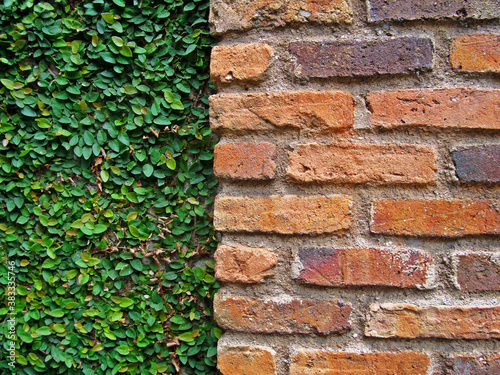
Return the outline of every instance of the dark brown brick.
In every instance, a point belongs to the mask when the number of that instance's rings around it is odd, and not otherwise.
[[[404,37],[404,38],[383,39],[368,41],[294,42],[290,44],[290,51],[296,58],[294,69],[296,75],[307,77],[335,77],[366,76],[384,74],[393,74],[410,73],[414,71],[428,70],[432,68],[433,50],[432,40],[426,38]]]
[[[488,290],[495,291],[500,291],[500,254],[459,254],[454,256],[453,258],[456,270],[456,281],[459,287],[463,291],[484,291]]]
[[[500,355],[484,356],[479,357],[470,355],[465,356],[461,355],[457,355],[448,359],[447,364],[449,368],[447,375],[500,375]]]
[[[320,334],[343,333],[349,329],[350,325],[348,321],[351,311],[351,307],[337,301],[325,300],[293,299],[277,302],[277,301],[246,297],[234,296],[225,296],[218,293],[214,299],[214,316],[220,327],[224,329],[245,332],[274,333],[316,333]]]
[[[323,248],[300,248],[298,254],[298,258],[300,270],[297,279],[310,284],[329,286],[389,286],[405,288],[417,288],[424,289],[433,287],[435,269],[432,259],[429,253],[422,251],[396,249],[391,251],[382,249],[360,248],[341,249]]]
[[[397,20],[433,19],[450,18],[467,18],[488,19],[500,17],[500,8],[498,0],[483,0],[479,1],[457,0],[438,1],[432,0],[368,0],[369,10],[369,21]]]
[[[464,182],[485,182],[496,183],[500,182],[500,145],[489,145],[462,147],[458,148],[452,152],[453,160],[455,164],[457,177]]]

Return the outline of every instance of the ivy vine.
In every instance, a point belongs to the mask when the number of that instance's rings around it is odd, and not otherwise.
[[[221,333],[214,322],[211,309],[213,295],[218,288],[210,256],[217,244],[211,214],[216,185],[212,167],[214,140],[208,124],[208,93],[212,91],[208,71],[211,44],[207,22],[208,0],[56,0],[44,2],[33,0],[3,0],[0,6],[0,318],[2,322],[0,372],[24,374],[215,374],[216,342]],[[9,292],[15,284],[15,305],[9,304]],[[8,358],[10,345],[15,345],[15,362]]]

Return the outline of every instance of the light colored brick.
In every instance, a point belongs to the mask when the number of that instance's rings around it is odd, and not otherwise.
[[[225,296],[218,293],[214,299],[214,316],[219,326],[224,329],[245,332],[272,333],[282,333],[286,334],[299,333],[315,333],[319,334],[344,333],[349,329],[350,325],[348,320],[351,312],[351,307],[337,301],[325,300],[295,299],[283,299],[277,301],[255,298],[235,296]]]
[[[291,23],[319,23],[323,24],[342,23],[351,23],[352,11],[349,5],[349,1],[343,0],[237,0],[230,1],[220,0],[211,0],[211,7],[210,15],[211,33],[218,34],[233,30],[247,30],[252,28],[256,28],[274,26],[282,26]]]
[[[435,149],[431,147],[416,145],[407,145],[356,143],[343,142],[341,143],[323,144],[313,143],[296,145],[293,151],[289,152],[289,164],[287,172],[287,177],[296,182],[322,182],[342,184],[354,184],[370,182],[380,184],[427,184],[435,182],[437,169]]]
[[[300,350],[291,357],[290,375],[316,375],[320,374],[331,375],[355,374],[356,375],[392,375],[396,374],[405,375],[426,375],[431,362],[425,353],[409,352],[392,353],[388,352],[366,353],[337,352],[320,350]]]
[[[420,307],[408,304],[373,304],[370,308],[365,328],[365,334],[370,337],[389,338],[415,338],[428,337],[448,339],[500,339],[500,306],[486,307],[440,306]]]
[[[246,196],[242,197],[220,196],[216,198],[214,212],[214,224],[216,230],[224,232],[261,232],[287,234],[300,234],[331,233],[349,229],[351,225],[350,206],[352,201],[350,197],[341,195],[327,196],[300,196],[286,195],[284,196]]]
[[[217,132],[228,131],[236,133],[243,133],[259,131],[270,131],[274,132],[289,129],[297,130],[305,134],[309,133],[328,134],[344,131],[353,126],[354,122],[354,101],[351,94],[339,91],[299,91],[293,92],[256,93],[252,94],[226,94],[214,95],[210,97],[210,114],[211,128]]]
[[[215,145],[214,154],[214,172],[217,178],[222,178],[240,180],[268,180],[274,178],[276,165],[274,161],[276,153],[276,148],[274,144],[268,143],[249,143],[241,142],[233,144],[227,143]]]
[[[468,34],[457,36],[452,43],[450,54],[450,61],[452,68],[461,71],[476,72],[500,72],[500,34],[484,33],[479,33],[475,34]]]
[[[369,109],[372,113],[371,121],[374,126],[388,128],[412,126],[429,126],[441,128],[488,129],[500,129],[500,90],[482,90],[467,88],[441,88],[435,89],[390,90],[369,93],[367,100]]]
[[[259,43],[252,43],[252,44],[217,46],[212,49],[210,68],[210,76],[213,83],[218,86],[235,82],[246,84],[256,83],[263,80],[270,63],[273,52],[272,47],[267,44]]]
[[[273,276],[271,269],[277,264],[277,257],[275,253],[266,248],[257,248],[238,245],[226,246],[228,245],[219,245],[214,255],[215,261],[215,276],[218,280],[226,282],[245,283],[261,283],[265,278]]]
[[[468,235],[479,235],[483,234],[496,235],[500,234],[500,213],[498,207],[487,201],[479,201],[452,199],[448,200],[442,199],[411,199],[407,200],[382,200],[372,203],[372,219],[370,228],[373,233],[382,233],[394,235],[425,236],[452,237],[460,237]]]
[[[258,346],[233,346],[229,347],[224,347],[218,352],[217,361],[217,366],[223,375],[276,375],[276,352],[270,348]]]

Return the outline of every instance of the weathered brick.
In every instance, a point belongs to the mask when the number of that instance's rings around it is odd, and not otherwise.
[[[291,357],[290,375],[309,375],[326,374],[331,375],[352,374],[367,375],[371,374],[384,375],[404,374],[405,375],[425,375],[430,364],[430,360],[426,354],[415,352],[406,352],[392,353],[388,352],[362,353],[338,352],[318,350],[300,350]]]
[[[500,34],[489,34],[471,34],[461,35],[455,38],[451,47],[450,56],[450,61],[452,68],[460,71],[479,72],[500,72]],[[500,7],[500,4],[496,5]]]
[[[388,286],[406,288],[417,288],[424,289],[433,287],[434,281],[435,268],[431,255],[424,251],[400,249],[392,250],[365,248],[336,249],[328,248],[300,248],[297,255],[299,272],[296,278],[307,283],[326,286]]]
[[[476,146],[460,147],[453,151],[452,154],[453,159],[456,169],[456,174],[459,179],[465,182],[483,182],[496,183],[500,182],[500,145],[496,144],[497,145],[488,145]]]
[[[466,88],[441,88],[435,89],[390,90],[369,93],[367,100],[369,109],[372,113],[372,125],[381,127],[390,128],[405,126],[432,126],[442,128],[498,129],[500,129],[500,90],[481,90]]]
[[[350,197],[341,195],[329,196],[300,196],[286,195],[284,196],[246,196],[242,197],[220,196],[216,198],[214,211],[214,223],[216,230],[224,232],[262,232],[286,234],[303,234],[330,233],[348,229],[351,225],[350,206],[352,201]]]
[[[369,12],[369,21],[399,20],[436,19],[449,18],[465,18],[488,19],[500,17],[500,11],[497,0],[483,0],[479,1],[457,0],[442,1],[428,0],[368,0]]]
[[[465,356],[457,355],[448,359],[447,364],[449,368],[447,375],[500,375],[500,355],[484,356],[479,357],[470,355]]]
[[[219,178],[223,178],[241,180],[266,180],[273,179],[275,174],[275,164],[274,160],[276,153],[276,148],[274,144],[268,143],[246,143],[243,142],[234,144],[225,143],[216,145],[214,152],[214,173]]]
[[[219,326],[224,329],[245,332],[274,333],[283,333],[287,334],[298,333],[315,333],[319,334],[344,333],[349,329],[350,325],[348,321],[352,308],[337,301],[325,300],[293,299],[281,302],[255,298],[232,296],[225,296],[218,294],[214,298],[214,316]]]
[[[258,346],[233,346],[229,347],[224,347],[218,352],[217,359],[217,366],[223,375],[276,375],[276,352],[270,348]]]
[[[322,24],[343,23],[351,23],[352,11],[347,0],[324,0],[320,1],[314,0],[235,0],[231,1],[219,0],[211,0],[211,7],[210,15],[211,33],[218,34],[233,30],[246,30],[251,28],[255,28],[273,26],[282,26],[291,23],[318,23]]]
[[[488,201],[479,201],[452,199],[448,200],[442,199],[411,199],[407,200],[382,200],[372,203],[372,213],[371,232],[376,233],[381,233],[397,235],[457,237],[468,235],[493,234],[500,234],[500,210]]]
[[[295,129],[305,133],[312,133],[329,134],[335,132],[344,131],[353,126],[354,122],[354,101],[351,94],[338,91],[300,91],[294,92],[257,93],[253,94],[228,94],[214,95],[210,97],[210,116],[211,126],[214,131],[226,130],[238,133],[243,133],[251,131],[275,131],[288,128]]]
[[[416,71],[428,70],[432,68],[433,52],[433,45],[431,39],[411,37],[388,39],[379,39],[371,41],[334,41],[312,42],[290,42],[290,53],[295,56],[294,71],[297,76],[308,77],[344,77],[410,73]]]
[[[420,307],[407,304],[373,304],[370,308],[365,328],[365,334],[370,337],[389,338],[413,338],[428,337],[450,339],[487,339],[500,338],[500,306],[486,307],[440,306]]]
[[[343,184],[350,183],[365,183],[370,182],[380,184],[426,184],[435,182],[437,169],[435,151],[433,147],[418,145],[399,145],[389,144],[385,145],[377,144],[344,142],[340,143],[323,144],[313,143],[296,145],[293,151],[289,152],[289,164],[287,172],[287,177],[296,182],[323,182]]]
[[[456,272],[455,276],[458,287],[463,291],[485,291],[487,290],[500,291],[500,254],[473,253],[471,254],[458,254],[453,257],[454,265]]]
[[[252,44],[217,46],[212,49],[210,68],[210,76],[213,83],[218,86],[235,82],[247,84],[258,82],[264,79],[273,53],[272,47],[266,44],[260,43],[254,43]]]
[[[275,266],[277,262],[277,257],[275,253],[266,248],[257,248],[242,246],[234,246],[219,245],[214,255],[215,261],[215,276],[218,280],[227,282],[248,283],[261,283],[266,277],[270,277],[274,274],[269,270]]]

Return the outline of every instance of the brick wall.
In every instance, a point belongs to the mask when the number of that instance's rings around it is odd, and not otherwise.
[[[223,375],[327,374],[500,374],[500,1],[432,0],[211,0],[212,33],[220,40],[212,53],[211,77],[220,92],[211,97],[211,127],[220,137],[213,168],[222,185],[215,203],[214,221],[223,238],[216,254],[216,275],[223,285],[214,302],[216,318],[224,333],[219,342],[218,365]]]

